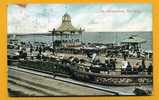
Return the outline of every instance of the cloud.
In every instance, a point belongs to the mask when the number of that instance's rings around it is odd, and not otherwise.
[[[9,5],[8,8],[8,32],[11,33],[39,33],[48,32],[48,30],[52,30],[52,28],[57,28],[61,23],[61,19],[64,13],[67,12],[71,15],[72,19],[72,22],[75,27],[81,27],[85,28],[86,31],[152,31],[152,16],[151,12],[152,8],[150,4],[66,4],[68,5],[62,4],[42,4],[44,5],[38,4],[32,4],[34,5],[29,5],[25,8],[20,7],[16,5]]]

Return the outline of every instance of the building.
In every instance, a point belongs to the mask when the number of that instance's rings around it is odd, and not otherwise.
[[[82,41],[82,32],[85,31],[80,28],[79,29],[74,27],[72,24],[71,20],[71,16],[69,14],[65,13],[62,18],[62,22],[61,24],[57,29],[53,28],[53,30],[49,32],[52,32],[52,41],[55,43],[56,42],[60,43],[60,46],[63,47],[75,47],[81,45]],[[57,38],[59,39],[57,40],[54,39],[55,35],[56,37],[60,37],[61,38]]]
[[[134,51],[139,51],[141,48],[141,44],[146,42],[146,40],[136,35],[131,35],[131,36],[125,39],[120,43],[123,44],[124,44],[128,46],[127,48],[128,48]]]

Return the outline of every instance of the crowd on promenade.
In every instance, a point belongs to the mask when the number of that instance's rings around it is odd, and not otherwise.
[[[96,59],[92,62],[94,64],[92,65],[97,65],[101,66],[100,69],[101,70],[103,71],[107,71],[109,73],[110,71],[114,71],[119,70],[121,71],[121,74],[129,75],[142,74],[146,73],[148,74],[152,74],[152,63],[146,64],[145,58],[144,58],[141,60],[136,60],[138,61],[134,64],[133,64],[128,60],[130,59],[125,58],[125,57],[121,59],[120,60],[119,62],[118,59],[114,58],[111,58],[105,57],[105,61],[103,64],[98,58]],[[96,71],[99,70],[99,68],[95,68],[96,70],[95,72],[99,72],[100,71]],[[121,64],[117,64],[120,62]],[[120,67],[118,66],[120,65]]]
[[[46,60],[48,55],[47,54],[46,52],[48,51],[49,52],[53,52],[54,54],[54,50],[51,45],[43,43],[37,43],[36,45],[31,43],[32,42],[21,42],[18,44],[12,45],[12,47],[11,46],[8,48],[11,48],[17,49],[18,52],[15,54],[21,58],[27,59],[29,54],[31,59],[34,59],[34,53],[35,51],[38,52],[36,56],[36,59],[41,59]],[[132,66],[131,62],[127,60],[127,56],[126,55],[124,56],[123,54],[123,61],[121,61],[122,63],[121,70],[121,74],[137,74],[147,72],[148,74],[152,74],[152,66],[151,62],[148,66],[146,66],[144,57],[141,62],[137,62],[133,65]],[[91,60],[92,65],[99,65],[100,67],[101,68],[97,68],[95,72],[100,72],[97,70],[109,71],[107,72],[111,71],[115,71],[117,67],[116,68],[118,61],[117,63],[117,59],[113,58],[109,58],[109,60],[106,55],[105,59],[106,58],[104,63],[100,63],[102,62],[98,59],[94,59],[93,57],[93,53],[91,57],[90,54],[88,54],[88,57],[92,59]],[[96,67],[91,67],[92,69]]]

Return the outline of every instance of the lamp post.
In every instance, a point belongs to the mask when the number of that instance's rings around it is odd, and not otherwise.
[[[80,32],[79,30],[81,41],[81,45],[82,43],[82,29],[80,27]]]
[[[55,50],[54,41],[55,29],[56,28],[53,28],[52,33],[52,53],[55,54]]]

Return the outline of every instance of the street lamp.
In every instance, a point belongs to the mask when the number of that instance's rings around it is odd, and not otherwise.
[[[55,32],[55,28],[54,27],[52,31],[48,31],[51,32],[52,38],[52,53],[55,54],[55,50],[54,41]]]

